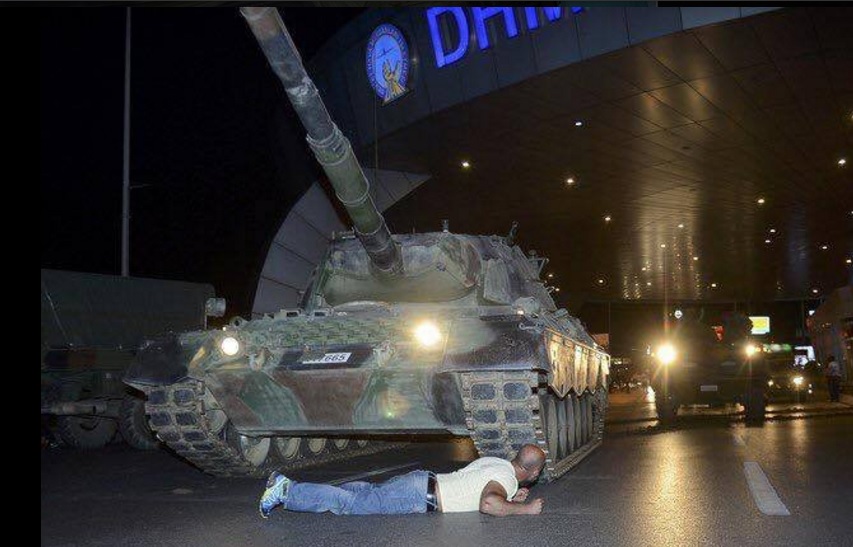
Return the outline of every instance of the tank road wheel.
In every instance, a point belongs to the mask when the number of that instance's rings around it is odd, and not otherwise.
[[[585,442],[588,442],[592,439],[594,430],[593,413],[593,395],[591,392],[587,392],[583,398],[586,418],[585,421]]]
[[[298,437],[277,437],[273,439],[273,450],[275,455],[280,459],[282,463],[286,464],[294,462],[298,460],[302,438]]]
[[[142,396],[131,395],[129,394],[123,398],[120,408],[118,427],[123,438],[131,447],[142,450],[151,450],[159,447],[159,442],[150,428],[146,414],[145,407],[145,402]]]
[[[270,437],[253,437],[240,434],[229,420],[227,425],[223,430],[226,442],[237,452],[240,457],[256,468],[262,468],[269,454],[271,442]]]
[[[349,447],[350,443],[350,438],[341,438],[339,437],[332,439],[332,449],[336,452],[342,452],[346,451]]]
[[[584,444],[583,435],[582,414],[578,395],[572,391],[571,396],[573,409],[575,441],[575,447],[578,448]]]
[[[572,453],[579,446],[576,442],[576,429],[574,407],[571,393],[570,392],[562,402],[563,407],[565,408],[566,418],[565,423],[567,438],[567,455]]]
[[[62,441],[74,448],[89,449],[101,448],[108,444],[116,434],[117,425],[115,420],[96,416],[60,416],[57,420],[57,429]]]
[[[542,428],[545,434],[546,445],[550,456],[553,461],[559,460],[559,426],[556,405],[556,398],[546,387],[539,387],[542,392],[539,396],[540,413],[543,423]]]
[[[568,436],[567,410],[563,400],[557,399],[555,398],[557,414],[557,422],[559,435],[558,442],[558,455],[559,459],[565,458],[570,452]]]
[[[303,442],[303,454],[309,458],[317,458],[323,455],[327,451],[329,444],[328,439],[314,437],[305,439],[306,442]]]

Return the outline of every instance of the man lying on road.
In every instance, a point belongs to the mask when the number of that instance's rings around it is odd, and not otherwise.
[[[460,470],[450,473],[434,473],[424,470],[417,470],[394,477],[382,483],[375,484],[363,481],[354,481],[335,486],[294,481],[277,472],[271,473],[259,505],[260,514],[265,518],[279,505],[290,511],[360,515],[365,514],[393,514],[422,513],[430,511],[451,512],[479,511],[494,516],[500,516],[541,513],[543,505],[541,497],[528,501],[529,488],[518,486],[532,484],[540,474],[545,462],[545,453],[535,444],[526,444],[520,448],[515,457],[509,461],[494,457],[481,457]]]

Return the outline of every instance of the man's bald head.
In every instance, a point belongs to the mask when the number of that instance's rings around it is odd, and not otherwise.
[[[545,462],[545,452],[535,444],[525,444],[519,450],[512,462],[516,468],[516,472],[519,482],[526,483],[531,482],[537,478],[543,467]]]

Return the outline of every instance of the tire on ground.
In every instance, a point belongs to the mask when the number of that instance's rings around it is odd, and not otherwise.
[[[120,407],[118,427],[121,435],[128,444],[134,448],[142,450],[150,450],[158,448],[160,444],[151,430],[149,426],[145,410],[145,403],[143,397],[127,394],[123,399]]]
[[[91,416],[60,416],[57,420],[57,430],[63,442],[74,448],[89,449],[101,448],[107,445],[115,435],[118,427],[115,420],[103,417]]]
[[[663,423],[670,423],[674,421],[677,415],[678,404],[674,397],[670,395],[669,397],[663,395],[663,393],[656,393],[655,405],[659,421]]]
[[[754,385],[749,387],[745,399],[746,421],[751,424],[759,424],[763,422],[765,418],[765,412],[766,406],[765,391],[762,385]]]

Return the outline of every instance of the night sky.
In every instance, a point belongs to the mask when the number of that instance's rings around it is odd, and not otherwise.
[[[288,160],[308,150],[302,138],[294,137],[295,116],[237,8],[132,8],[131,183],[131,276],[211,283],[229,301],[228,315],[249,316],[256,282],[269,244],[291,206],[306,188],[305,182],[320,172],[285,176],[298,162]],[[42,268],[120,275],[125,16],[124,7],[40,9],[41,69],[41,128]],[[306,62],[330,36],[364,9],[289,8],[280,11]]]

